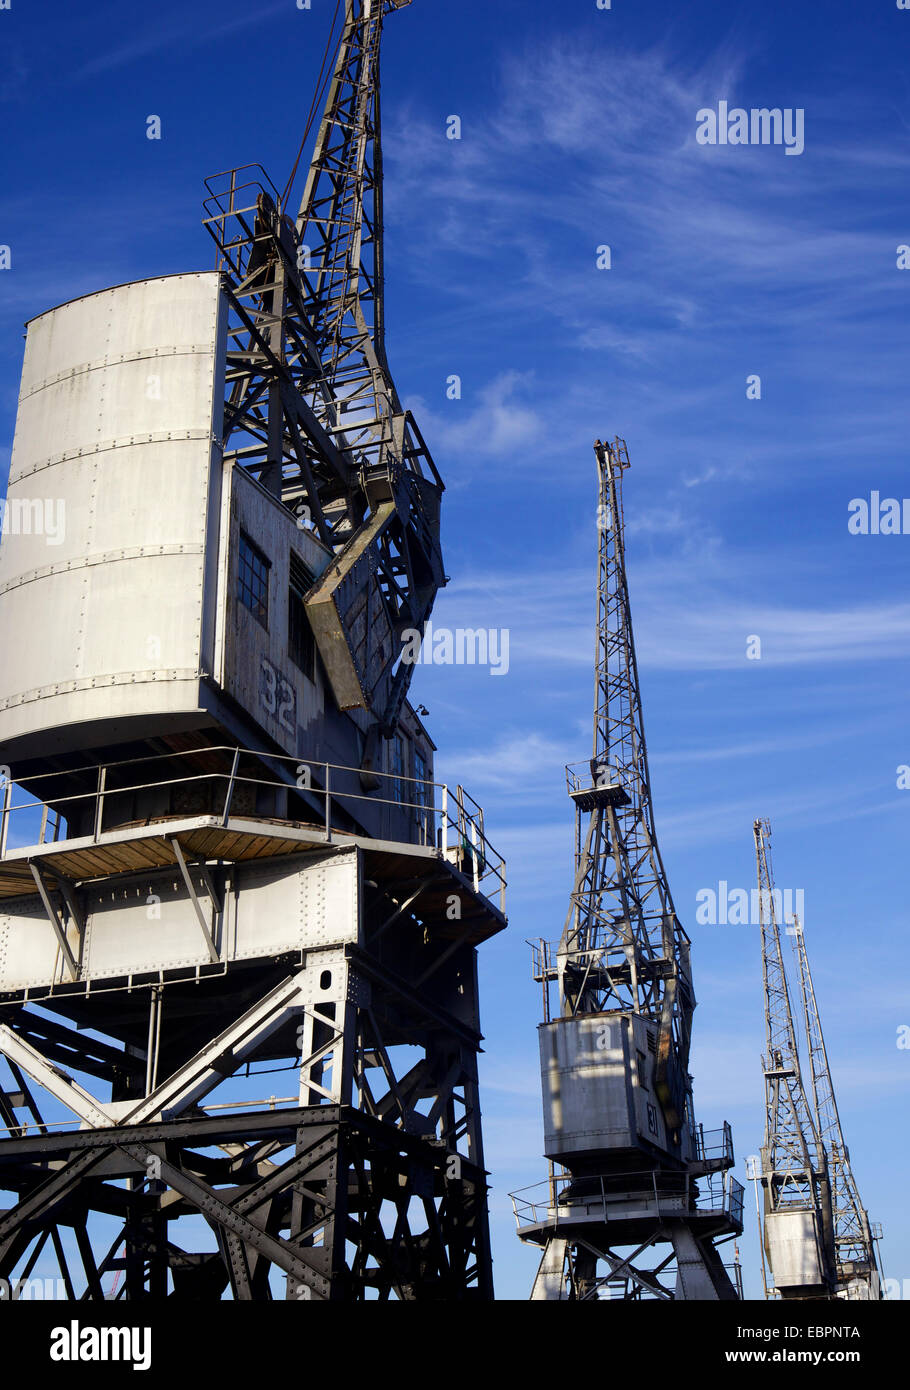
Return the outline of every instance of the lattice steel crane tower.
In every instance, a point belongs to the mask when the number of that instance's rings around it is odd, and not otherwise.
[[[761,1154],[761,1180],[764,1191],[764,1245],[776,1289],[784,1299],[832,1298],[836,1282],[830,1184],[827,1155],[811,1112],[803,1081],[783,954],[770,848],[770,823],[756,819],[753,828],[756,854],[765,1006],[766,1052],[763,1061],[765,1081],[765,1131]]]
[[[873,1231],[858,1191],[840,1121],[802,925],[796,916],[786,928],[792,937],[807,1048],[807,1089],[800,1062],[781,945],[778,903],[770,860],[770,823],[760,820],[754,823],[762,932],[767,1051],[765,1060],[766,1130],[762,1156],[762,1183],[765,1194],[764,1242],[776,1288],[783,1298],[842,1298],[870,1300],[881,1298],[881,1280]]]
[[[325,105],[298,212],[255,165],[209,179],[204,221],[217,246],[216,270],[147,280],[88,295],[32,319],[28,331],[8,497],[14,512],[44,494],[65,500],[66,532],[51,551],[33,527],[5,531],[0,546],[0,1097],[0,1276],[13,1285],[53,1259],[70,1299],[490,1299],[492,1280],[478,1087],[477,946],[504,927],[504,865],[485,836],[482,810],[463,792],[435,784],[432,740],[407,699],[413,647],[445,579],[440,544],[441,477],[392,380],[385,354],[379,64],[383,19],[411,0],[346,0],[335,53],[327,45]]]
[[[567,770],[568,789],[576,809],[576,875],[563,935],[555,949],[543,940],[534,952],[534,976],[543,986],[544,1021],[539,1028],[545,1143],[552,1174],[542,1196],[530,1189],[513,1196],[520,1238],[543,1250],[531,1299],[735,1299],[741,1295],[722,1262],[719,1244],[742,1230],[742,1187],[729,1173],[734,1161],[730,1126],[707,1136],[694,1117],[688,1062],[694,999],[688,939],[677,917],[656,839],[624,554],[623,475],[629,464],[625,443],[618,439],[611,445],[597,442],[599,559],[593,758]],[[554,985],[558,1003],[551,1013],[550,994]]]
[[[838,1297],[867,1301],[882,1298],[882,1283],[875,1241],[878,1237],[862,1204],[842,1130],[806,946],[803,924],[795,917],[793,925],[793,946],[800,986],[808,1051],[809,1086],[816,1129],[827,1153],[830,1181],[837,1291]]]

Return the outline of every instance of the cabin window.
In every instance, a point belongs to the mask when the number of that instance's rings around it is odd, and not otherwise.
[[[238,585],[238,598],[268,631],[269,622],[269,584],[270,562],[262,552],[245,534],[241,532],[240,543]]]

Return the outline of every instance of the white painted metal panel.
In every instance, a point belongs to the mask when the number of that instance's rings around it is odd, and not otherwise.
[[[235,890],[231,895],[231,911],[228,939],[228,947],[231,957],[248,958],[273,953],[292,945],[299,946],[301,933],[299,872],[289,873],[286,865],[278,864],[253,871],[238,871],[235,881]]]
[[[38,900],[9,900],[0,913],[0,991],[15,990],[44,985],[49,986],[71,978],[62,957],[54,930]],[[75,927],[71,925],[66,935],[74,955],[78,955],[79,947]]]
[[[554,1021],[539,1028],[546,1155],[557,1160],[653,1146],[676,1153],[670,1148],[663,1109],[657,1094],[655,1032],[645,1019],[631,1015],[603,1014]],[[690,1142],[687,1126],[682,1126],[682,1152],[688,1152]]]
[[[627,1073],[627,1058],[622,1019],[593,1015],[541,1025],[539,1029],[544,1116],[545,1154],[558,1161],[573,1156],[637,1147],[637,1135],[631,1101],[631,1081]]]
[[[816,1216],[810,1209],[767,1213],[765,1225],[767,1253],[776,1288],[785,1288],[818,1285],[822,1283]]]
[[[359,932],[357,852],[353,851],[315,863],[298,859],[237,868],[223,915],[215,910],[202,874],[190,868],[199,903],[223,960],[256,959],[290,951],[318,950],[357,941]],[[90,981],[211,964],[197,915],[178,871],[158,871],[89,890],[81,978]],[[0,915],[0,990],[47,986],[63,978],[54,932],[39,903],[29,898],[10,903]],[[79,956],[78,935],[71,924],[68,935],[74,955]]]
[[[118,354],[144,354],[151,343],[174,347],[186,347],[197,343],[200,301],[206,294],[205,286],[218,280],[215,271],[147,279],[118,286],[72,300],[31,321],[29,328],[42,323],[44,331],[34,339],[24,364],[21,389],[27,393],[49,378],[70,371],[75,364],[89,364],[113,355],[113,344]],[[86,338],[86,312],[90,315],[95,337]]]
[[[304,934],[302,945],[306,948],[334,942],[353,942],[357,940],[359,928],[358,882],[356,854],[325,863],[320,871],[304,872],[300,878],[301,912]]]
[[[331,944],[356,941],[358,936],[357,859],[354,853],[303,868],[298,863],[291,872],[286,864],[254,869],[240,868],[237,873],[229,937],[231,958],[251,958],[289,949],[306,949]]]
[[[108,890],[92,897],[88,916],[83,966],[83,979],[100,979],[174,968],[209,964],[210,958],[198,919],[181,878],[160,876],[140,886],[136,883]],[[194,884],[207,924],[213,921],[212,904],[203,881],[193,874]]]
[[[65,725],[198,707],[198,672],[212,669],[216,564],[220,514],[223,339],[225,318],[218,276],[208,272],[140,282],[82,298],[43,315],[29,325],[0,559],[0,647],[11,656],[0,672],[0,741]]]

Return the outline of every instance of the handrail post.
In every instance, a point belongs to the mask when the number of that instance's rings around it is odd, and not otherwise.
[[[228,824],[235,782],[239,764],[240,750],[239,745],[234,753],[233,762],[226,795],[222,823],[225,828]]]
[[[100,836],[103,817],[103,812],[104,798],[106,786],[106,776],[107,768],[104,764],[99,769],[94,834],[93,838],[96,842]]]
[[[474,817],[470,818],[471,834],[471,839],[473,851],[472,859],[474,891],[479,894],[480,889],[479,868],[479,856],[477,840],[477,826]]]
[[[330,766],[327,762],[325,765],[325,833],[327,842],[331,843],[331,803],[330,780]]]
[[[442,803],[441,807],[442,821],[442,842],[441,846],[443,857],[447,857],[448,847],[448,789],[447,784],[443,784],[442,791]]]
[[[500,902],[500,912],[505,915],[506,872],[506,863],[503,859],[500,864],[500,890],[499,894]]]
[[[5,779],[3,795],[2,825],[0,825],[0,859],[5,858],[8,834],[8,827],[11,814],[11,802],[12,784],[11,779]]]

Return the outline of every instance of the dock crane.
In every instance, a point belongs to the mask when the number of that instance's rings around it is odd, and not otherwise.
[[[740,1290],[722,1260],[721,1246],[742,1231],[742,1187],[729,1173],[734,1161],[730,1126],[707,1135],[694,1119],[689,1054],[694,999],[687,934],[677,918],[656,836],[626,569],[622,484],[630,459],[624,440],[595,444],[598,478],[598,564],[593,753],[591,759],[567,769],[568,789],[576,814],[576,875],[559,945],[542,942],[534,950],[533,976],[542,986],[545,1019],[539,1028],[545,1145],[551,1175],[540,1198],[517,1192],[513,1197],[519,1237],[542,1251],[532,1300],[736,1300]]]
[[[873,1230],[859,1194],[841,1124],[806,946],[803,924],[795,917],[793,925],[793,949],[799,978],[808,1051],[808,1080],[814,1118],[819,1138],[827,1152],[829,1166],[837,1297],[877,1301],[882,1295],[882,1283]]]
[[[808,1065],[803,1074],[782,948],[779,897],[775,888],[770,848],[771,828],[768,820],[758,819],[753,826],[757,867],[765,1015],[766,1052],[762,1062],[765,1082],[765,1126],[760,1179],[764,1192],[763,1242],[776,1292],[783,1299],[880,1298],[881,1282],[872,1229],[861,1202],[843,1136],[806,947],[803,924],[795,916],[785,929],[791,934],[801,997]]]

